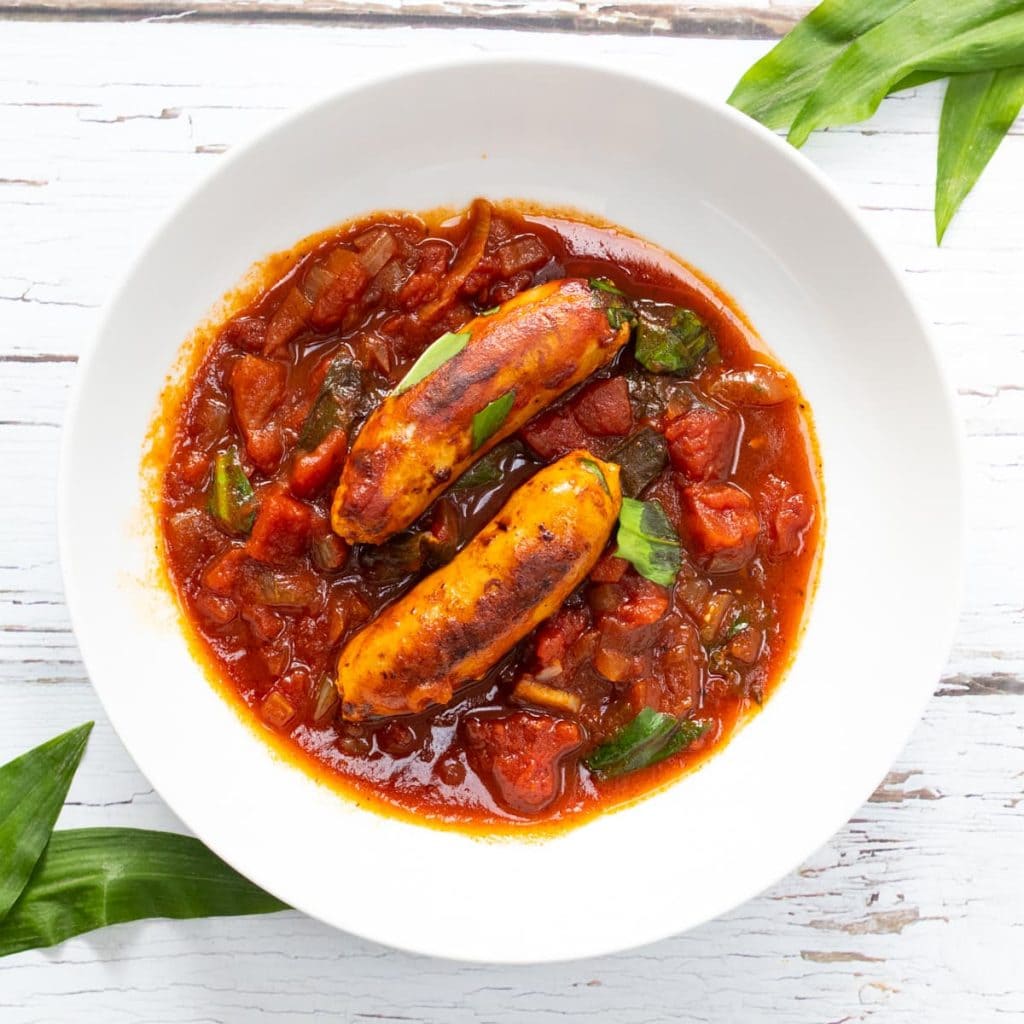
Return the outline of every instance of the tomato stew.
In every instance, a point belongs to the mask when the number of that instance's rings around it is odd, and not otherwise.
[[[657,788],[706,757],[768,696],[792,656],[812,586],[822,516],[818,470],[808,411],[792,378],[773,360],[725,294],[669,255],[621,230],[557,212],[478,202],[457,217],[382,214],[353,223],[296,250],[261,294],[212,332],[206,352],[170,418],[173,438],[164,474],[161,515],[169,577],[216,674],[262,727],[274,732],[305,766],[391,812],[472,829],[573,822]],[[339,658],[348,643],[419,581],[447,567],[522,485],[546,466],[581,448],[620,467],[624,509],[604,552],[558,610],[511,647],[480,678],[456,689],[450,701],[408,715],[353,715],[336,685]],[[628,325],[629,340],[586,380],[568,390],[446,485],[418,519],[379,544],[349,543],[332,529],[331,499],[362,426],[436,339],[484,316],[501,317],[506,304],[536,286],[566,279],[587,283],[613,329]]]

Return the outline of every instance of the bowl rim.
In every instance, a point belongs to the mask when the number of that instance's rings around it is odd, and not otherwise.
[[[897,289],[924,342],[923,352],[935,373],[952,444],[949,454],[956,503],[950,514],[956,525],[956,551],[947,553],[955,586],[948,596],[948,622],[929,645],[947,661],[958,627],[963,595],[966,558],[966,466],[962,424],[956,408],[954,389],[930,328],[894,259],[882,248],[857,211],[826,174],[780,136],[724,102],[653,74],[605,66],[592,56],[535,57],[511,53],[426,59],[411,68],[371,74],[355,84],[332,89],[271,119],[232,148],[175,199],[125,263],[93,329],[83,345],[66,407],[59,453],[57,489],[57,543],[66,605],[76,640],[80,635],[82,599],[70,568],[73,499],[68,482],[74,454],[74,426],[81,413],[88,379],[113,314],[122,301],[133,276],[186,206],[215,180],[229,174],[269,137],[306,118],[317,116],[345,98],[371,94],[382,86],[403,83],[413,89],[417,81],[440,74],[499,66],[527,73],[532,69],[546,72],[598,74],[613,80],[627,80],[689,103],[750,133],[810,180],[825,194],[865,243]],[[513,963],[565,962],[618,952],[639,945],[631,941],[625,946],[600,942],[571,955],[495,959],[430,950],[364,929],[338,925],[320,915],[317,909],[292,902],[293,908],[335,928],[394,949],[456,962]],[[871,794],[869,790],[851,808],[844,805],[820,816],[819,846],[829,841]],[[79,640],[82,665],[113,729],[139,770],[149,777],[112,714],[101,689],[94,684],[88,658]],[[768,887],[753,883],[737,888],[733,899],[719,910],[720,917],[760,894]],[[900,744],[887,754],[889,765],[896,759],[920,720],[928,700],[921,700],[918,712],[902,731]],[[171,802],[157,789],[161,799],[193,834],[199,835],[190,823],[188,811]],[[680,933],[679,928],[669,928],[648,936],[643,944],[660,941]],[[229,864],[218,840],[199,839]],[[823,553],[828,540],[827,522],[819,539]],[[813,594],[801,632],[813,615]],[[791,872],[802,862],[799,858],[785,873]],[[767,884],[776,884],[784,873]]]

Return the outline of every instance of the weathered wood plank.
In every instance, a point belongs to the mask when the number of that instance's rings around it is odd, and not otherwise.
[[[380,0],[376,2],[337,0],[105,0],[0,0],[0,17],[38,20],[103,21],[182,19],[192,21],[243,22],[266,20],[340,25],[361,28],[401,26],[440,28],[465,28],[736,39],[775,39],[784,35],[811,5],[744,4],[723,2],[678,4],[659,0],[637,0],[621,3],[605,3],[598,0],[535,0],[531,2],[492,0],[447,3],[434,0]]]

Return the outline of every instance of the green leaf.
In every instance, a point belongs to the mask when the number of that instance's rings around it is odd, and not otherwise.
[[[909,3],[907,0],[824,0],[797,24],[779,43],[744,74],[728,99],[729,103],[772,129],[788,128],[808,97],[816,88],[832,64],[854,40]]]
[[[88,722],[58,736],[0,767],[0,923],[21,894],[46,846],[85,748],[93,723]]]
[[[651,304],[641,308],[635,343],[635,356],[638,362],[651,372],[686,374],[695,370],[703,358],[715,348],[714,336],[698,315],[690,309],[666,307]]]
[[[132,829],[104,828],[55,831],[26,888],[0,927],[0,956],[53,945],[75,935],[113,924],[147,918],[192,918],[257,914],[287,909],[285,905],[235,872],[195,838],[170,833]]]
[[[496,314],[500,311],[500,305],[497,305],[481,311],[477,315],[481,317],[488,317],[492,316]]]
[[[392,392],[392,396],[400,395],[424,379],[464,349],[471,337],[470,332],[456,333],[448,332],[436,339],[420,356]]]
[[[976,182],[1024,105],[1024,67],[954,76],[950,79],[945,96],[939,130],[935,209],[936,240],[940,245],[951,219]]]
[[[649,427],[644,427],[620,443],[609,455],[609,461],[619,464],[621,472],[621,482],[623,493],[632,498],[637,498],[641,491],[659,475],[668,463],[668,451],[667,444],[663,435]]]
[[[641,710],[633,720],[621,729],[609,740],[598,747],[584,761],[591,772],[600,779],[609,779],[657,764],[688,746],[707,731],[709,723],[696,720],[678,720],[673,716],[648,707]]]
[[[664,586],[670,586],[674,583],[681,564],[680,546],[678,536],[658,500],[642,502],[632,498],[624,497],[620,511],[616,555],[628,560],[641,575]]]
[[[749,623],[742,612],[734,621],[727,631],[724,640],[730,640],[748,627]]]
[[[606,310],[606,317],[610,326],[613,330],[618,331],[625,323],[632,327],[637,323],[637,317],[635,312],[630,308],[623,306],[611,305]]]
[[[884,96],[917,71],[974,72],[1024,64],[1024,0],[914,0],[856,39],[840,54],[803,105],[790,127],[789,142],[800,147],[816,128],[863,121],[874,113]]]
[[[515,390],[510,390],[491,402],[481,410],[474,415],[471,426],[472,440],[472,451],[476,451],[499,430],[506,419],[515,399]]]
[[[606,494],[610,495],[611,492],[604,474],[597,462],[589,459],[580,459],[580,466],[597,478]]]
[[[231,446],[227,451],[218,453],[215,459],[213,480],[208,500],[208,511],[231,533],[244,534],[251,530],[255,516],[252,500],[254,495],[252,486],[241,465],[237,449]]]
[[[592,278],[588,280],[589,286],[594,290],[603,292],[617,296],[625,297],[626,293],[620,289],[608,278]]]
[[[493,451],[473,465],[460,477],[453,486],[453,490],[461,490],[496,483],[502,478],[502,472],[496,458],[490,458],[499,449],[494,449]]]
[[[331,432],[339,427],[349,430],[354,419],[363,389],[362,373],[352,363],[348,354],[339,354],[331,363],[316,399],[304,423],[298,438],[300,447],[307,451],[315,450]]]

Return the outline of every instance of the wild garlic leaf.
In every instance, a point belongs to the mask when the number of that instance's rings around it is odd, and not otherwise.
[[[253,506],[254,490],[242,467],[237,449],[233,446],[227,450],[217,454],[214,464],[214,474],[207,505],[209,511],[229,532],[237,534],[247,534],[251,530],[255,517]]]
[[[586,758],[585,763],[591,772],[600,779],[609,779],[654,765],[688,746],[707,731],[709,723],[697,720],[680,720],[671,715],[646,707],[640,711],[634,719],[596,749]]]
[[[664,586],[670,586],[675,582],[681,563],[679,538],[658,500],[645,501],[624,497],[620,511],[616,555],[629,561],[642,576]]]
[[[470,332],[454,333],[448,332],[436,339],[420,356],[392,392],[392,397],[397,397],[420,382],[464,349],[471,337]]]
[[[636,332],[634,352],[637,361],[646,369],[654,373],[690,374],[697,369],[703,359],[716,349],[715,337],[697,313],[684,307],[668,308],[652,304],[640,309]]]
[[[939,130],[935,206],[936,242],[940,244],[950,222],[963,200],[972,189],[1024,105],[1024,68],[1007,68],[997,71],[986,71],[951,77],[945,94]]]
[[[949,73],[974,72],[1024,64],[1024,0],[914,0],[853,41],[837,58],[793,119],[788,138],[793,145],[801,147],[814,129],[863,121],[873,114],[884,97],[916,71],[943,71]]]
[[[584,458],[580,460],[580,466],[597,479],[605,493],[610,495],[611,491],[609,487],[603,471],[598,463],[593,460]]]
[[[112,924],[148,918],[193,918],[271,913],[288,907],[242,877],[193,837],[137,829],[97,828],[54,832],[25,889],[0,926],[0,957],[24,950],[51,946],[71,937]]]
[[[506,419],[515,401],[515,390],[510,390],[494,400],[474,415],[471,425],[472,445],[472,451],[476,451],[499,430]]]
[[[85,748],[93,723],[87,722],[44,743],[0,767],[0,923],[21,894],[46,846]]]
[[[788,128],[808,97],[817,87],[832,64],[854,40],[908,4],[911,0],[824,0],[799,22],[779,43],[744,74],[728,99],[729,103],[772,129]]]

